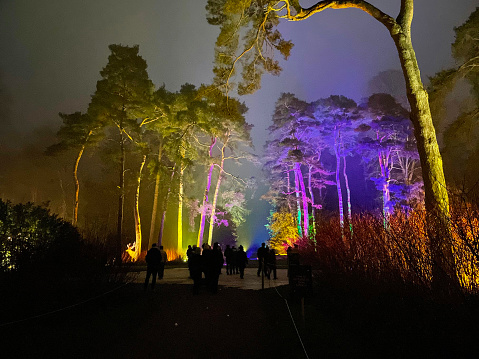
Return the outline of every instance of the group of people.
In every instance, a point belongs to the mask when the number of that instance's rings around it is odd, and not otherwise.
[[[248,263],[248,259],[244,247],[240,245],[237,250],[234,246],[227,245],[223,254],[221,248],[217,242],[212,247],[206,243],[200,248],[195,245],[189,245],[186,253],[188,260],[188,267],[191,279],[193,279],[193,293],[198,295],[201,284],[204,282],[210,292],[216,293],[218,289],[218,282],[223,266],[226,260],[226,275],[240,274],[240,279],[244,279],[244,270]],[[147,268],[147,273],[143,289],[147,290],[150,277],[152,277],[151,289],[153,290],[155,286],[157,277],[161,280],[163,277],[165,264],[167,260],[167,256],[161,245],[158,249],[157,244],[153,244],[151,249],[147,253],[146,258]],[[276,251],[262,243],[257,252],[258,264],[257,274],[259,277],[262,273],[270,280],[273,273],[273,279],[277,279],[276,262]]]
[[[273,274],[273,279],[277,279],[276,255],[276,251],[272,248],[271,249],[262,242],[261,247],[259,247],[257,251],[258,264],[257,277],[263,274],[269,279],[271,279],[271,274]]]
[[[244,270],[248,262],[247,256],[242,245],[241,244],[237,250],[235,246],[229,247],[231,246],[227,244],[224,252],[224,256],[226,261],[226,274],[229,275],[240,274],[240,278],[243,279],[244,277]]]
[[[216,293],[218,289],[218,281],[224,261],[224,256],[218,243],[214,243],[213,247],[212,247],[205,243],[200,250],[195,244],[193,247],[189,245],[187,251],[188,265],[190,276],[193,280],[193,293],[198,294],[202,283],[203,275],[204,273],[204,281],[208,290],[212,293]]]

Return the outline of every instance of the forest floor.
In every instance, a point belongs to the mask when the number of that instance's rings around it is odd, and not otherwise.
[[[289,287],[285,282],[286,270],[280,270],[277,281],[266,281],[263,289],[255,269],[248,268],[243,282],[236,276],[227,276],[223,270],[218,293],[212,294],[203,287],[198,295],[192,295],[192,281],[187,278],[187,270],[169,268],[155,290],[144,292],[142,282],[145,272],[138,272],[127,285],[113,285],[105,290],[96,289],[73,300],[72,294],[59,300],[39,292],[26,297],[25,292],[14,301],[0,303],[0,334],[1,352],[15,358],[265,358],[412,358],[426,357],[447,358],[477,357],[479,307],[476,301],[470,300],[459,305],[434,302],[420,295],[399,295],[395,292],[361,285],[357,283],[324,282],[302,301],[290,295]]]

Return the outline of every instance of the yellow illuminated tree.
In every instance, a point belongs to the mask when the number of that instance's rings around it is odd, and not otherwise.
[[[299,238],[298,231],[295,220],[294,216],[289,211],[285,210],[281,210],[272,214],[269,219],[269,223],[267,227],[270,233],[269,247],[275,249],[278,254],[285,254],[287,246],[292,246]]]

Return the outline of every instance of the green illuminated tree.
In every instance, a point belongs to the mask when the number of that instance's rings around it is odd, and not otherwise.
[[[111,53],[108,58],[108,63],[100,72],[102,78],[98,82],[87,113],[97,120],[117,130],[117,141],[119,149],[118,161],[119,165],[119,180],[118,187],[119,191],[118,202],[117,238],[116,250],[117,260],[121,261],[124,216],[125,174],[126,141],[128,140],[128,132],[138,126],[137,120],[148,116],[145,110],[149,108],[149,103],[155,87],[148,77],[146,61],[139,54],[139,45],[131,47],[113,44],[109,46]]]
[[[57,137],[61,140],[59,143],[52,145],[47,148],[46,153],[50,155],[55,155],[60,152],[70,149],[74,149],[77,153],[75,159],[73,169],[73,176],[75,188],[74,195],[72,224],[76,227],[78,220],[79,197],[80,187],[80,183],[78,177],[78,170],[80,161],[86,147],[91,146],[98,142],[103,136],[103,124],[87,114],[83,114],[79,111],[72,114],[59,114],[63,121],[62,125],[57,133]]]
[[[422,82],[411,38],[411,25],[413,17],[414,0],[401,0],[399,13],[396,18],[392,17],[366,1],[360,0],[331,0],[319,1],[306,8],[301,6],[300,0],[248,0],[244,1],[230,0],[209,0],[207,6],[209,24],[220,26],[220,33],[216,41],[215,64],[214,70],[216,83],[227,91],[232,89],[232,76],[241,67],[242,75],[236,91],[240,94],[253,93],[259,88],[262,75],[267,72],[277,75],[282,71],[274,56],[275,51],[287,59],[293,44],[285,39],[276,27],[282,19],[291,23],[306,20],[312,16],[329,9],[357,8],[370,15],[385,27],[395,44],[406,83],[407,96],[411,109],[410,117],[414,125],[425,190],[425,204],[429,214],[436,214],[444,223],[446,232],[448,227],[447,220],[449,216],[449,201],[444,176],[443,167],[429,105],[428,94]],[[434,266],[434,283],[445,283],[455,276],[455,272],[450,236],[446,235],[431,241]]]

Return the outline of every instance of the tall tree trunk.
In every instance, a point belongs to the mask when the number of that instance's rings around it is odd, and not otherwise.
[[[77,156],[74,166],[73,173],[75,188],[74,198],[73,217],[72,223],[75,227],[77,225],[78,219],[79,198],[79,194],[80,186],[78,178],[78,171],[79,163],[85,148],[85,145],[83,145],[80,150]]]
[[[155,179],[155,183],[153,203],[149,237],[148,248],[151,248],[152,244],[158,242],[157,229],[158,205],[159,192],[161,175],[160,174],[159,168],[157,168]],[[163,145],[160,143],[158,151],[158,165],[161,162]]]
[[[295,163],[295,171],[297,174],[297,176],[301,193],[300,199],[301,198],[302,209],[303,225],[303,235],[304,237],[308,237],[309,231],[309,215],[308,204],[305,186],[304,183],[304,179],[301,170],[301,165],[298,161],[298,163]]]
[[[119,139],[120,147],[120,161],[119,184],[119,190],[120,192],[118,202],[117,232],[116,255],[116,259],[121,265],[123,249],[122,251],[123,227],[124,201],[124,187],[125,165],[125,140],[123,132],[123,128],[120,124],[120,141]]]
[[[343,202],[341,184],[340,179],[341,159],[339,147],[340,135],[339,131],[335,130],[335,140],[334,147],[336,159],[336,183],[338,198],[339,213],[340,225],[342,236],[344,239],[344,217]]]
[[[293,165],[294,176],[295,184],[296,205],[297,217],[297,225],[299,237],[303,237],[302,222],[302,214],[300,198],[300,190],[299,179],[298,174],[296,170],[295,165]]]
[[[345,183],[346,192],[347,206],[347,219],[349,224],[349,228],[351,236],[352,238],[353,234],[352,216],[351,205],[350,190],[347,172],[346,169],[347,165],[346,164],[346,156],[342,156],[343,162],[343,175]]]
[[[293,214],[292,213],[293,209],[292,211],[291,198],[291,186],[290,175],[290,171],[288,170],[286,171],[287,175],[287,204],[289,209],[289,213]]]
[[[183,248],[183,220],[182,216],[183,208],[183,197],[184,193],[183,182],[184,171],[185,169],[183,163],[181,163],[180,166],[179,180],[178,203],[178,224],[177,251],[178,255],[182,256]],[[182,155],[184,159],[184,152],[183,150]]]
[[[414,0],[401,0],[400,14],[395,21],[382,15],[376,18],[387,27],[396,46],[399,58],[406,83],[407,96],[411,109],[410,117],[413,124],[421,166],[425,192],[425,203],[428,220],[428,226],[433,267],[432,272],[433,287],[439,290],[456,286],[458,282],[452,244],[449,210],[449,201],[444,174],[442,160],[431,115],[427,91],[424,88],[411,38],[411,25],[413,16]]]
[[[171,185],[173,181],[174,176],[176,167],[176,164],[172,172],[170,179],[170,184],[165,197],[162,207],[163,210],[161,219],[160,230],[158,236],[158,244],[162,246],[162,241],[164,229],[165,219],[166,221],[166,215],[168,204],[168,200],[171,190]]]
[[[311,204],[312,222],[313,241],[316,245],[316,240],[315,236],[316,232],[316,226],[315,215],[316,211],[315,210],[315,200],[312,185],[312,172],[313,166],[309,164],[308,169],[308,187],[310,195],[311,200]]]
[[[211,184],[212,176],[214,165],[212,157],[212,152],[213,148],[216,143],[216,137],[211,139],[211,144],[209,150],[209,155],[211,163],[208,173],[206,186],[203,199],[200,223],[198,234],[197,247],[201,247],[203,242],[203,238],[205,226],[206,214],[206,208],[209,201],[209,192]]]
[[[141,225],[139,209],[139,200],[141,181],[142,173],[146,160],[146,155],[143,155],[142,160],[138,174],[137,181],[137,186],[135,196],[134,212],[135,226],[135,236],[136,240],[135,249],[135,256],[134,261],[138,260],[139,256],[141,255],[142,239]]]
[[[83,144],[81,147],[76,159],[74,166],[73,173],[75,189],[74,197],[74,201],[73,218],[72,223],[75,227],[76,226],[78,222],[79,195],[80,186],[78,178],[78,171],[79,163],[81,159],[86,146],[87,145]],[[93,129],[92,131],[91,129],[86,137],[84,144],[85,143],[87,143],[90,137],[93,133]]]
[[[219,190],[221,183],[224,171],[223,169],[225,157],[225,150],[228,142],[228,138],[223,144],[221,151],[221,158],[220,162],[218,179],[216,185],[212,204],[210,221],[209,225],[208,242],[209,245],[212,245],[212,241],[215,219],[216,221],[216,211],[217,199],[219,194]]]
[[[411,110],[411,120],[413,124],[422,171],[425,193],[425,203],[429,221],[428,227],[438,226],[437,221],[442,228],[442,235],[437,235],[437,227],[434,233],[430,231],[431,248],[433,267],[433,287],[448,286],[457,280],[454,257],[452,250],[452,238],[450,234],[449,211],[449,201],[443,169],[442,160],[431,115],[427,92],[423,86],[417,61],[411,39],[410,27],[413,13],[413,0],[401,0],[401,15],[398,19],[398,26],[391,27],[390,32],[395,43],[406,82],[407,95]]]

